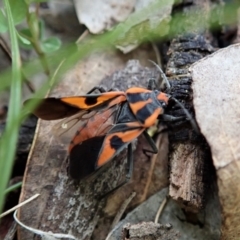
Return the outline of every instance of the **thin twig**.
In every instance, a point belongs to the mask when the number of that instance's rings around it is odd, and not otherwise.
[[[86,29],[81,35],[76,42],[76,44],[79,44],[89,33],[90,32]]]
[[[152,44],[153,49],[156,56],[157,63],[160,67],[160,64],[162,67],[161,63],[162,65],[160,54],[156,44],[152,42],[151,44]]]
[[[163,79],[166,85],[168,91],[170,89],[171,87],[171,86],[168,79],[167,78],[165,74],[162,69],[161,69],[159,65],[157,65],[154,61],[148,60],[155,65],[159,71],[162,79]]]
[[[109,240],[112,234],[115,230],[117,228],[117,224],[120,220],[124,212],[131,201],[136,195],[136,192],[133,192],[124,202],[120,208],[120,209],[116,215],[111,226],[111,230],[108,234],[105,240]]]
[[[114,219],[111,226],[111,228],[112,230],[115,226],[120,220],[127,207],[135,196],[136,196],[136,192],[133,192],[123,203],[121,206]]]
[[[147,196],[147,195],[149,188],[152,178],[153,173],[155,166],[158,155],[159,154],[153,154],[152,158],[151,159],[151,164],[149,169],[148,172],[147,182],[146,182],[143,192],[140,202],[142,202],[146,200]],[[156,146],[159,146],[160,144],[161,139],[163,136],[161,133],[157,138],[156,142]]]
[[[35,194],[35,195],[28,199],[24,201],[12,208],[5,212],[0,215],[0,219],[1,218],[5,216],[14,211],[22,206],[38,197],[40,194]]]
[[[166,205],[168,199],[169,198],[165,197],[162,203],[161,203],[155,218],[154,223],[158,223],[160,216],[163,210]]]
[[[54,233],[50,232],[46,232],[36,229],[29,227],[24,224],[20,221],[19,220],[16,215],[17,215],[17,210],[16,210],[13,215],[15,220],[20,226],[33,233],[39,235],[44,239],[62,238],[67,238],[75,240],[76,238],[72,235],[68,234]]]

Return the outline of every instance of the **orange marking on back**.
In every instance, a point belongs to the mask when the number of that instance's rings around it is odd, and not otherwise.
[[[126,97],[126,95],[121,95],[115,98],[111,101],[109,102],[108,107],[110,107],[114,105],[116,105],[123,102],[127,100]]]
[[[152,99],[150,98],[146,101],[140,101],[135,103],[131,103],[129,104],[131,108],[131,109],[134,113],[136,115],[138,111],[149,103],[152,103]]]
[[[72,97],[67,97],[61,98],[61,102],[62,101],[70,105],[77,107],[81,109],[90,109],[94,107],[98,106],[104,103],[105,102],[109,101],[114,98],[116,98],[119,96],[122,101],[125,99],[126,99],[125,94],[124,92],[117,92],[112,91],[114,92],[108,92],[97,95],[92,94],[88,95]],[[96,97],[97,102],[94,104],[86,104],[86,99],[90,98],[89,99],[93,98]]]
[[[120,138],[124,144],[129,142],[129,143],[139,136],[144,130],[144,128],[140,128],[138,129],[131,130],[124,132],[120,132],[111,134],[106,137],[104,142],[103,144],[103,148],[97,162],[97,166],[99,167],[103,165],[109,161],[115,155],[118,150],[111,147],[111,141],[112,137],[116,136]],[[121,148],[121,147],[122,146],[118,147]]]
[[[134,87],[132,88],[128,88],[130,89],[126,90],[126,94],[129,93],[143,93],[150,92],[152,91],[144,88]]]
[[[146,129],[147,128],[150,127],[154,125],[159,115],[163,113],[163,109],[162,108],[158,108],[151,114],[152,115],[148,117],[145,121],[143,125]]]

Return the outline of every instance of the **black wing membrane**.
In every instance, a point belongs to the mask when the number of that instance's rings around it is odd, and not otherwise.
[[[79,107],[72,106],[66,103],[61,101],[60,99],[54,98],[48,98],[44,99],[41,99],[41,103],[39,105],[33,112],[33,114],[40,118],[44,120],[56,120],[65,118],[74,115],[80,111],[81,109],[77,108]],[[25,101],[24,105],[25,104],[31,100],[33,99],[31,99],[26,101]]]
[[[104,141],[105,136],[97,136],[84,141],[80,144],[74,146],[70,153],[69,158],[70,158],[69,165],[69,169],[68,169],[70,176],[74,179],[79,180],[85,178],[96,170],[96,161],[97,161],[100,150]]]

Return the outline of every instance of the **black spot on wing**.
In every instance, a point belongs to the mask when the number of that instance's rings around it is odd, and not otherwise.
[[[69,155],[69,169],[68,167],[69,175],[74,179],[75,179],[79,180],[85,178],[96,170],[96,164],[105,136],[102,136],[98,137],[94,137],[82,142],[83,143],[74,146]]]
[[[94,96],[88,95],[90,96],[86,97],[85,102],[85,104],[89,106],[94,105],[97,103],[98,96]]]
[[[120,148],[125,144],[122,140],[121,138],[120,138],[116,135],[114,135],[110,140],[110,144],[111,148],[116,150],[116,151]]]

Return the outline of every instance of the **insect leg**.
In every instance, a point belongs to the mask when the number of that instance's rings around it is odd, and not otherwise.
[[[158,153],[158,149],[154,141],[153,140],[145,130],[143,133],[145,137],[152,149],[153,150],[143,149],[143,153],[148,156],[147,153],[151,153],[155,154]]]
[[[175,117],[170,115],[164,114],[160,116],[160,119],[164,121],[171,122],[179,121],[186,120],[186,117],[183,116],[179,117]]]
[[[89,94],[97,90],[101,93],[109,92],[116,91],[120,91],[116,88],[112,88],[107,91],[103,86],[97,86],[93,87],[89,92],[86,93]]]
[[[97,86],[93,87],[89,92],[86,93],[89,94],[95,91],[96,90],[97,90],[101,93],[107,92],[107,90],[102,86]]]
[[[133,155],[132,144],[131,142],[128,146],[127,159],[127,167],[128,173],[127,171],[126,178],[125,183],[126,183],[131,179],[133,170]]]
[[[158,65],[154,62],[150,60],[149,61],[153,64],[154,64],[159,71],[161,76],[163,80],[161,84],[161,89],[164,82],[165,83],[167,90],[167,92],[170,91],[171,87],[169,82],[166,76],[162,70],[159,65]]]

